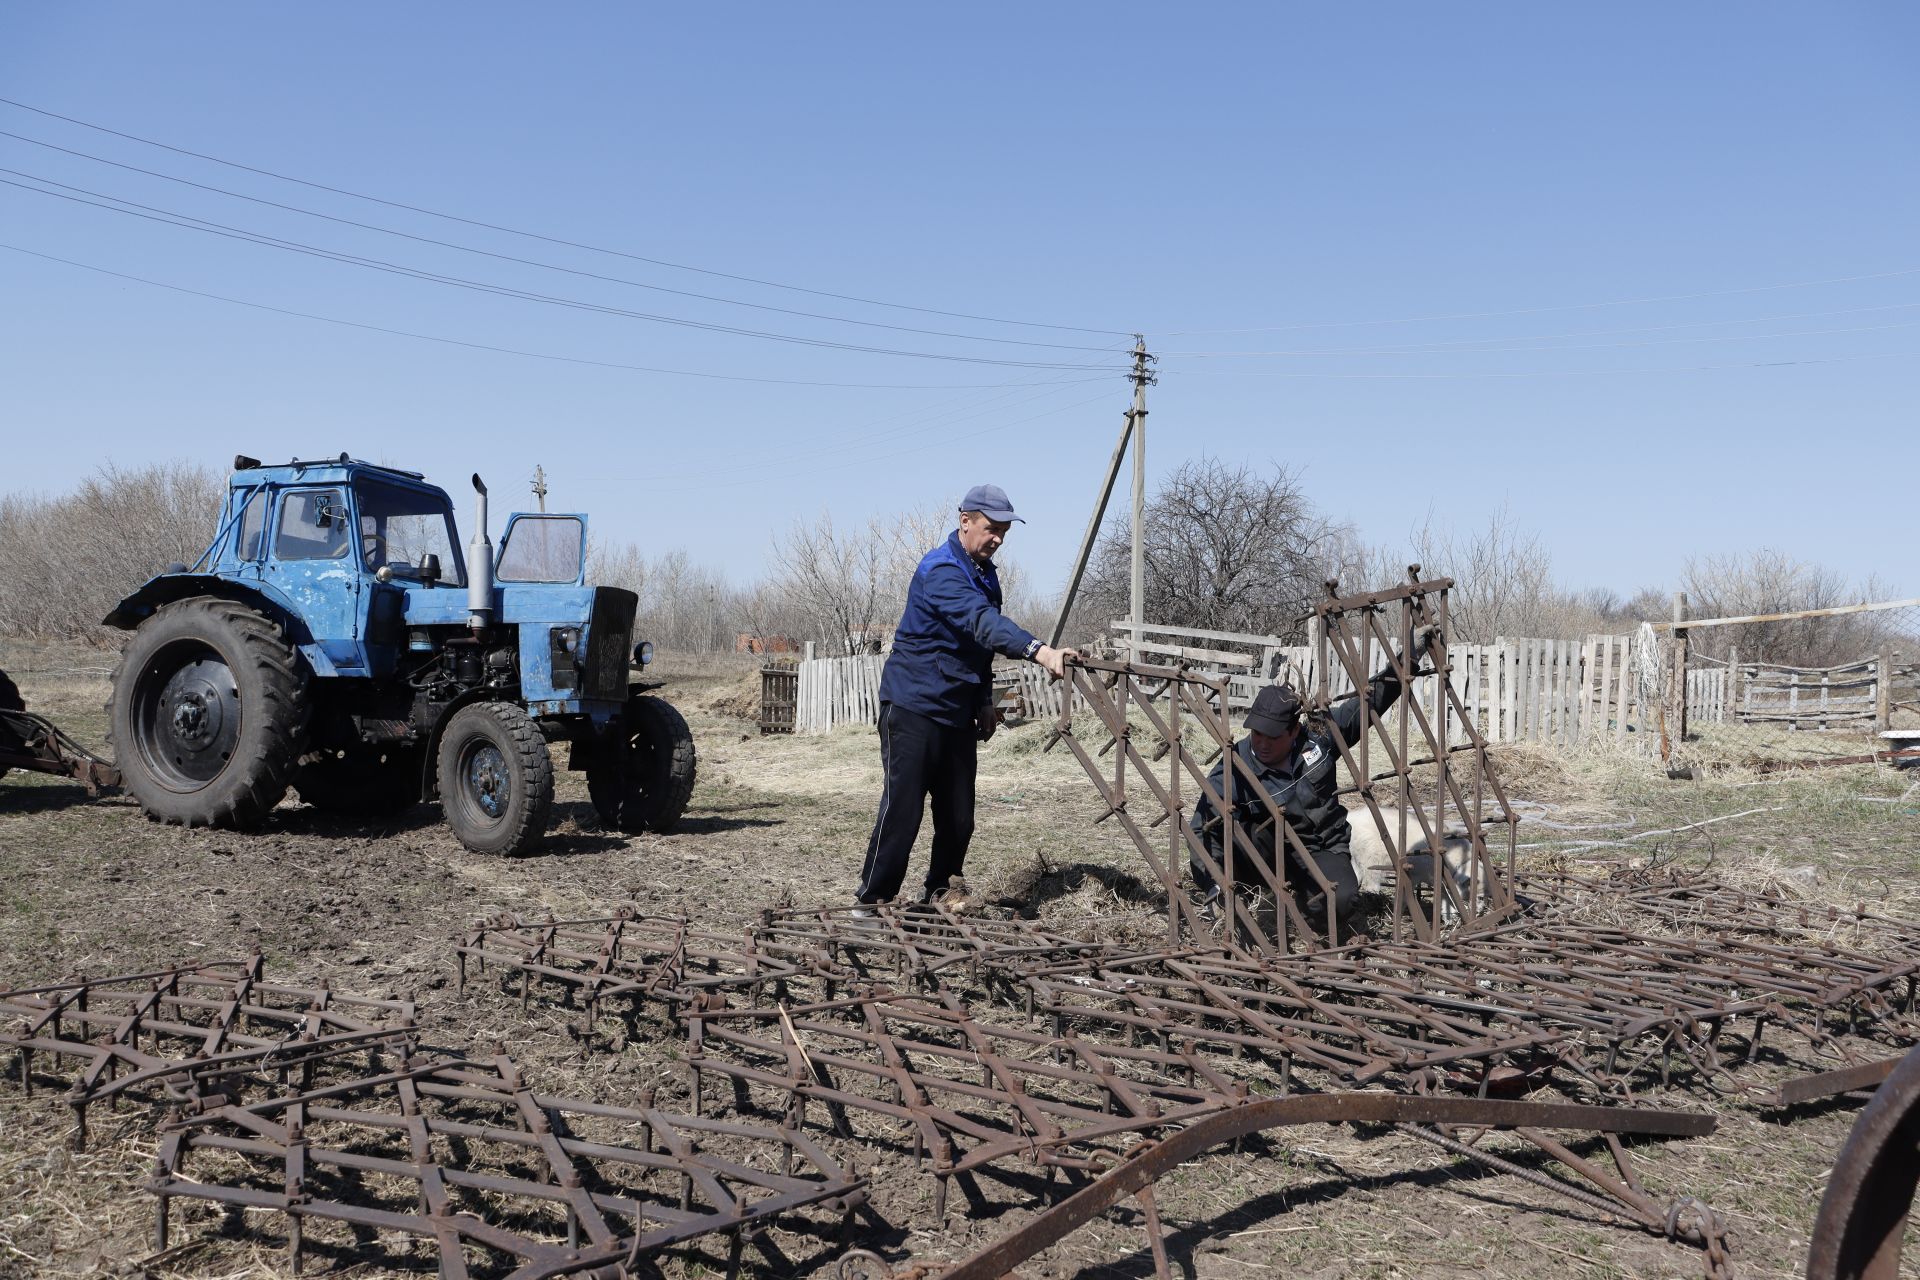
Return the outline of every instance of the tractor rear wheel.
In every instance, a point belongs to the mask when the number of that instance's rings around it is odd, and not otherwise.
[[[464,707],[451,718],[442,737],[437,761],[439,789],[448,826],[467,849],[482,854],[517,856],[530,850],[544,835],[552,802],[553,780],[550,754],[538,727],[524,709],[514,703],[482,702]]]
[[[169,603],[142,622],[125,649],[114,673],[108,732],[126,788],[152,820],[191,826],[242,827],[258,824],[283,797],[302,751],[309,716],[306,679],[279,626],[256,610],[231,600],[204,597]]]
[[[424,751],[421,747],[393,744],[324,751],[307,759],[293,776],[292,785],[302,801],[324,812],[351,817],[385,817],[405,812],[419,802]]]
[[[0,669],[0,710],[25,711],[24,701],[17,687],[4,671]],[[0,748],[17,749],[24,745],[18,741],[6,724],[0,722]],[[0,778],[4,777],[10,770],[5,766],[0,764]]]
[[[671,832],[684,812],[696,780],[695,742],[684,718],[672,704],[650,696],[634,696],[628,702],[621,722],[610,734],[588,769],[589,796],[603,822],[626,833]]]

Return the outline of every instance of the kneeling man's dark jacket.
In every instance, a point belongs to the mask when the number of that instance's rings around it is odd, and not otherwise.
[[[1358,742],[1363,721],[1361,699],[1353,696],[1337,704],[1324,721],[1309,721],[1296,739],[1290,758],[1273,767],[1263,766],[1254,755],[1251,737],[1242,738],[1234,749],[1263,786],[1316,862],[1331,855],[1350,856],[1351,830],[1346,810],[1337,799],[1339,754],[1331,732],[1335,726],[1350,749]],[[1203,793],[1193,812],[1190,825],[1218,863],[1224,848],[1224,831],[1212,803]],[[1249,826],[1266,822],[1268,813],[1258,794],[1251,792],[1243,775],[1236,771],[1234,797],[1235,823]],[[1401,694],[1402,683],[1389,667],[1370,680],[1366,699],[1376,714],[1383,714]],[[1221,793],[1226,761],[1223,757],[1208,778],[1215,795]],[[1263,853],[1275,853],[1274,835],[1269,829],[1258,836]],[[1195,860],[1195,881],[1205,885],[1209,879]]]

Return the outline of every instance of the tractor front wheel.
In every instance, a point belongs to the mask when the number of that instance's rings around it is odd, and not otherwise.
[[[670,832],[681,818],[692,792],[696,776],[695,742],[684,718],[672,704],[648,695],[631,697],[621,719],[600,746],[588,770],[589,796],[603,822],[625,833]]]
[[[143,621],[128,644],[115,671],[108,732],[126,788],[152,820],[189,826],[244,827],[259,823],[283,796],[303,749],[308,713],[306,678],[279,626],[256,610],[228,599],[201,597],[168,604]]]
[[[536,724],[519,705],[500,701],[471,704],[454,714],[442,737],[437,761],[439,787],[447,824],[465,847],[480,854],[517,856],[528,851],[544,836],[553,796],[552,766],[547,746]]]

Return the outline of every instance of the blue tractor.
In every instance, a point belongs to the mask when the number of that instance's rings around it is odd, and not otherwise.
[[[196,566],[172,566],[120,602],[104,621],[133,632],[114,675],[109,732],[124,786],[153,820],[194,826],[246,827],[258,823],[292,788],[309,805],[347,815],[388,815],[437,796],[455,836],[475,852],[515,856],[532,848],[545,832],[554,788],[549,743],[569,744],[569,769],[586,772],[591,800],[605,823],[625,832],[672,830],[687,804],[695,779],[694,743],[682,715],[629,673],[651,658],[651,645],[632,641],[637,600],[631,591],[585,583],[585,516],[524,512],[509,517],[496,558],[488,536],[486,488],[475,474],[477,522],[463,559],[450,497],[417,474],[341,457],[273,465],[238,457],[216,535]]]

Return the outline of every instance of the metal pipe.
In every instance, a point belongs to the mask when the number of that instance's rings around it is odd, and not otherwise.
[[[473,473],[472,483],[476,493],[476,524],[468,546],[468,607],[470,612],[469,627],[476,632],[487,629],[493,612],[493,548],[488,536],[488,491],[478,473]]]

